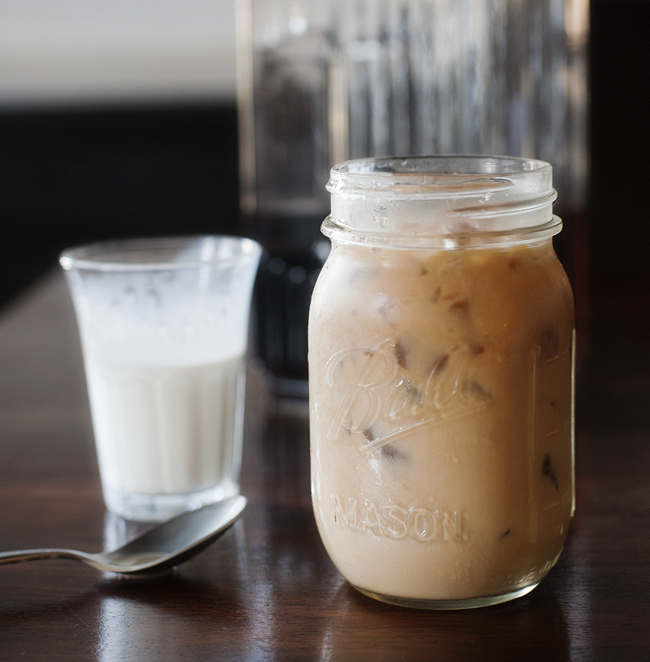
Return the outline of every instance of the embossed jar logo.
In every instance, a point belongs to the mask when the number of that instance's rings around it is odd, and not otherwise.
[[[327,435],[328,440],[334,437],[343,429],[351,433],[363,433],[362,451],[371,453],[427,427],[434,427],[455,418],[466,416],[486,407],[491,399],[491,395],[470,377],[467,368],[469,348],[458,344],[452,344],[435,361],[424,379],[404,370],[403,349],[398,342],[386,341],[375,348],[353,347],[340,351],[331,357],[325,368],[326,384],[337,393],[337,408]]]

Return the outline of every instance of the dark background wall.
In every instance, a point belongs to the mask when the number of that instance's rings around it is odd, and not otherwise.
[[[0,112],[0,305],[9,300],[35,277],[56,265],[57,252],[71,244],[109,237],[178,233],[238,232],[236,111],[233,103],[224,105]],[[592,162],[592,203],[589,224],[590,285],[593,315],[611,322],[622,307],[633,311],[639,329],[650,330],[650,260],[646,255],[650,241],[645,164],[650,152],[650,95],[647,90],[650,61],[647,35],[650,31],[650,2],[643,0],[592,0],[591,16]]]
[[[648,256],[650,245],[649,179],[650,131],[650,48],[647,43],[650,30],[650,3],[643,0],[592,0],[591,88],[592,92],[592,200],[590,220],[591,297],[596,323],[613,331],[624,312],[638,334],[650,340],[650,260]]]
[[[0,303],[7,301],[38,275],[55,266],[58,253],[69,245],[93,240],[132,236],[219,232],[238,233],[237,123],[235,106],[229,105],[166,107],[129,107],[106,109],[46,110],[0,114]]]

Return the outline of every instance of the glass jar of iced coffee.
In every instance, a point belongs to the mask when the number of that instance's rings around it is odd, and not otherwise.
[[[551,243],[562,222],[553,213],[552,168],[545,162],[519,158],[471,156],[367,159],[347,162],[331,169],[331,214],[322,225],[333,246],[313,293],[309,326],[309,356],[312,496],[319,532],[332,561],[351,584],[365,594],[392,604],[433,609],[469,608],[499,603],[529,593],[549,571],[560,556],[574,508],[574,317],[571,287]]]

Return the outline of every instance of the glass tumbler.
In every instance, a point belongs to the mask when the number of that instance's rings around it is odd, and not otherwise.
[[[587,294],[585,233],[588,171],[587,138],[587,80],[588,0],[278,0],[237,0],[241,207],[248,232],[264,246],[269,257],[261,263],[257,298],[258,351],[278,384],[298,383],[307,378],[307,314],[311,290],[328,248],[317,230],[330,209],[325,189],[332,165],[351,159],[411,154],[505,154],[540,159],[552,163],[560,213],[566,227],[555,246],[582,302]]]
[[[571,286],[551,243],[563,224],[553,213],[552,169],[546,162],[521,158],[460,156],[369,159],[342,163],[330,172],[331,213],[322,226],[333,247],[315,286],[309,320],[309,360],[312,497],[318,529],[329,555],[344,577],[364,594],[392,604],[431,609],[467,608],[499,603],[529,593],[551,569],[561,553],[574,509],[574,313]]]
[[[69,249],[59,257],[71,291],[80,331],[97,454],[105,502],[109,510],[128,519],[154,521],[237,494],[242,451],[244,400],[244,371],[251,292],[262,248],[252,240],[221,236],[207,236],[113,241]]]

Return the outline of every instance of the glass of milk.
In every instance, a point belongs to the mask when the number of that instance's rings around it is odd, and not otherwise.
[[[242,453],[245,364],[251,294],[261,252],[260,246],[250,239],[223,236],[206,236],[113,241],[71,248],[59,256],[70,287],[79,325],[101,480],[107,509],[128,519],[154,521],[236,494]]]

